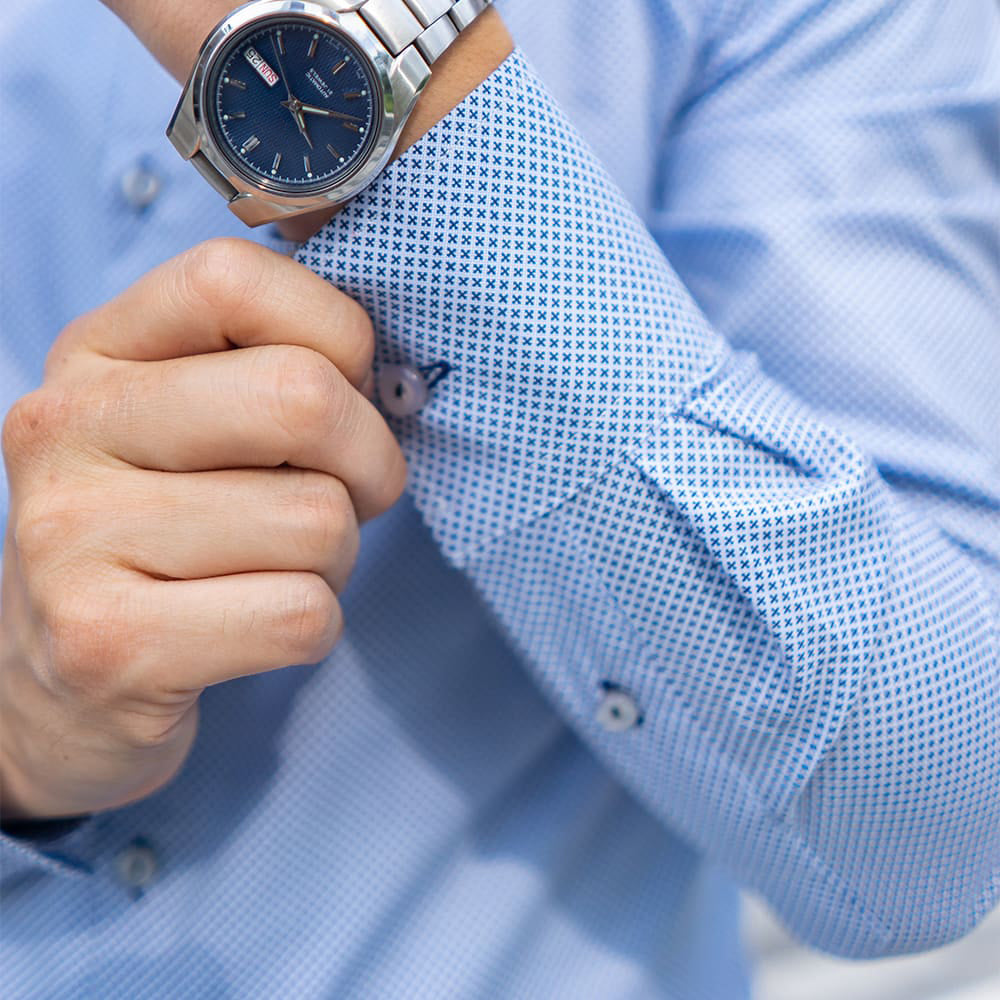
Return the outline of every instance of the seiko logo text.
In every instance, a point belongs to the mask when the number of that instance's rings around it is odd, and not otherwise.
[[[279,76],[253,47],[249,47],[245,52],[245,58],[271,88],[279,82]]]
[[[307,73],[307,77],[323,97],[328,98],[332,97],[332,89],[326,83],[314,68],[310,68]]]

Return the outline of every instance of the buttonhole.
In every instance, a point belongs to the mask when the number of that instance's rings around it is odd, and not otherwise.
[[[418,369],[425,378],[427,382],[428,389],[431,389],[454,369],[447,361],[440,361],[435,363],[423,366]]]

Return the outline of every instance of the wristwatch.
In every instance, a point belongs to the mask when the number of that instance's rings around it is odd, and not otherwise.
[[[253,0],[230,13],[207,37],[166,132],[172,143],[228,202],[233,212],[250,227],[343,203],[372,183],[388,163],[404,125],[441,54],[489,5],[492,0]]]

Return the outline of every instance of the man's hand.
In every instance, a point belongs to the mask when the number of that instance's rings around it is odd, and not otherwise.
[[[3,450],[10,481],[10,511],[4,548],[0,642],[0,759],[4,818],[69,816],[113,808],[148,795],[166,783],[182,765],[196,734],[198,697],[206,685],[327,656],[343,628],[337,596],[348,580],[358,548],[358,523],[389,508],[404,490],[405,462],[394,436],[367,398],[373,345],[371,322],[357,304],[288,258],[240,240],[205,243],[148,274],[115,300],[66,327],[48,354],[43,385],[14,403],[3,425]]]

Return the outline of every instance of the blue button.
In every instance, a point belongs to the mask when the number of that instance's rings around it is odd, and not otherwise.
[[[143,165],[136,165],[126,170],[122,176],[120,184],[123,196],[130,206],[137,211],[145,209],[155,201],[161,191],[161,180],[157,174]]]
[[[159,861],[156,854],[147,841],[142,838],[137,838],[117,855],[115,862],[116,872],[121,882],[128,887],[136,889],[146,889],[155,879],[159,870]]]

